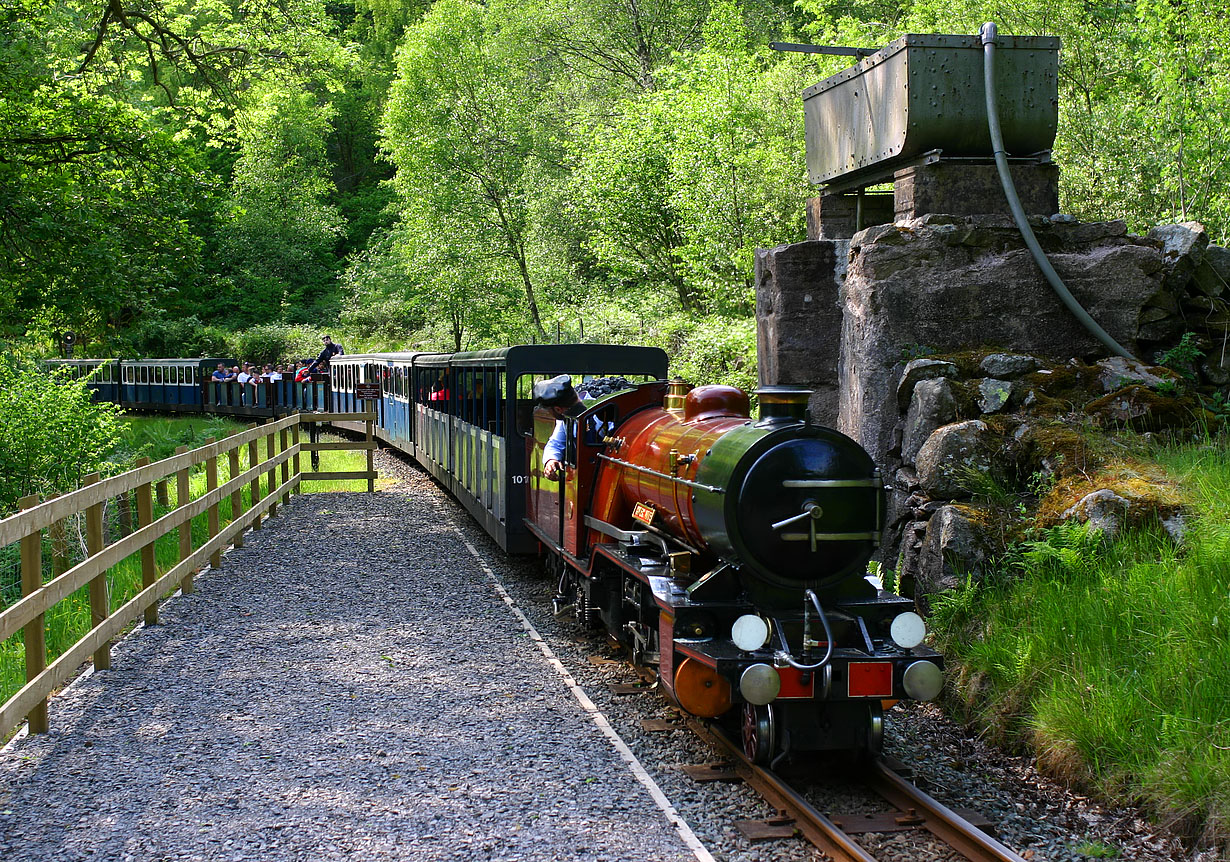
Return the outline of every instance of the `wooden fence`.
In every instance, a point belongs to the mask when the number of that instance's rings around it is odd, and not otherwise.
[[[0,521],[0,549],[19,544],[22,598],[0,613],[0,644],[21,631],[25,657],[25,685],[0,706],[0,739],[27,718],[30,732],[47,731],[47,698],[92,657],[95,670],[110,668],[110,642],[141,616],[148,625],[158,623],[158,602],[177,589],[191,594],[194,574],[206,564],[220,566],[222,551],[231,544],[242,546],[244,532],[250,527],[260,529],[262,517],[275,517],[278,505],[300,490],[302,480],[367,479],[369,492],[374,489],[374,413],[322,414],[296,414],[239,432],[191,451],[181,446],[172,457],[151,464],[146,458],[134,470],[106,479],[90,475],[80,490],[42,502],[34,495],[20,500],[21,512]],[[48,664],[45,617],[56,605],[83,588],[87,588],[91,621],[88,631]],[[367,471],[323,473],[301,472],[300,452],[334,449],[367,449]],[[366,422],[366,441],[301,443],[300,424],[342,420]],[[141,590],[112,612],[107,571],[136,554],[140,556]],[[63,551],[66,520],[84,518],[85,553],[81,561],[71,566]],[[177,531],[178,561],[162,572],[156,563],[155,541]],[[108,545],[105,540],[104,506],[114,499],[123,537]],[[190,471],[203,464],[207,490],[191,500]],[[155,520],[154,500],[169,506],[168,484],[173,479],[177,490],[174,508]],[[192,520],[203,515],[207,522],[207,539],[195,547],[192,535]],[[45,580],[43,560],[44,530],[52,548],[51,578]],[[227,458],[230,479],[219,485],[218,459]],[[221,525],[219,504],[229,497],[231,520]],[[241,449],[247,446],[249,468],[240,472]],[[137,522],[133,530],[130,497],[135,495]],[[246,507],[242,494],[245,485],[251,489]],[[129,520],[129,530],[122,529],[125,514]]]

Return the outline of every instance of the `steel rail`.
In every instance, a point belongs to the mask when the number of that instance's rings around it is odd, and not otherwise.
[[[904,811],[911,808],[925,815],[923,827],[970,860],[977,862],[1026,862],[1022,857],[959,815],[894,772],[882,760],[876,760],[868,784],[887,801]]]
[[[775,774],[751,763],[741,749],[721,734],[715,733],[695,719],[687,718],[688,725],[700,738],[731,755],[736,773],[771,805],[788,813],[795,821],[795,825],[802,836],[836,862],[876,862],[875,857],[871,856],[848,835]]]
[[[792,816],[801,835],[837,862],[876,862],[876,860],[851,837],[773,772],[752,763],[736,743],[695,719],[688,718],[688,726],[701,738],[732,758],[735,772],[770,804]],[[1026,862],[1023,858],[949,808],[911,784],[889,768],[882,759],[869,763],[868,787],[902,812],[913,810],[922,820],[918,827],[924,829],[972,862]]]

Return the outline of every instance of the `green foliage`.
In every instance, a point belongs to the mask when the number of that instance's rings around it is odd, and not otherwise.
[[[1127,531],[1112,543],[1081,525],[1061,525],[1004,560],[1004,571],[940,599],[931,622],[950,661],[979,693],[971,699],[979,716],[999,737],[1033,745],[1043,766],[1065,778],[1097,786],[1111,799],[1144,803],[1154,814],[1224,842],[1226,816],[1230,809],[1230,771],[1224,754],[1230,744],[1230,706],[1223,695],[1230,683],[1230,445],[1224,437],[1194,445],[1156,449],[1158,460],[1180,480],[1191,501],[1187,532],[1180,547],[1157,525]]]
[[[235,358],[261,365],[315,357],[321,350],[321,335],[330,333],[306,327],[277,324],[266,324],[254,326],[236,333],[233,340]]]
[[[337,307],[334,248],[344,234],[340,213],[328,200],[332,188],[324,143],[330,131],[330,110],[312,94],[272,88],[254,97],[240,124],[241,154],[234,167],[233,201],[222,235],[222,250],[228,261],[233,284],[226,297],[233,321],[241,324],[284,318],[298,322],[336,319]]]
[[[85,475],[108,468],[112,451],[119,438],[118,408],[111,404],[93,403],[85,380],[73,380],[62,374],[49,374],[34,366],[0,360],[0,517],[11,513],[18,499],[31,494],[47,495],[75,490]]]
[[[116,351],[124,356],[149,357],[223,357],[233,353],[230,333],[219,326],[206,324],[196,315],[172,318],[150,314],[126,332],[121,351]]]
[[[1158,363],[1179,372],[1183,377],[1193,382],[1197,381],[1197,376],[1195,372],[1195,365],[1205,354],[1196,341],[1197,336],[1191,332],[1185,332],[1177,345],[1159,354],[1157,358]],[[1161,385],[1155,387],[1157,391],[1162,392]]]
[[[924,345],[916,344],[908,344],[903,347],[901,351],[901,359],[905,362],[920,358],[924,358],[935,354],[935,349]]]

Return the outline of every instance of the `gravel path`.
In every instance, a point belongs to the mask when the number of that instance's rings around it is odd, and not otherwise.
[[[197,592],[164,605],[161,625],[142,629],[116,647],[112,670],[83,679],[51,703],[51,734],[21,740],[0,758],[0,859],[47,860],[587,859],[695,859],[693,855],[498,596],[450,523],[455,513],[438,492],[416,497],[395,493],[302,496],[198,582]]]

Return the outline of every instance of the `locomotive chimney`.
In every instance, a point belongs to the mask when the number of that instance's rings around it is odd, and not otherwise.
[[[675,377],[668,382],[667,389],[667,393],[664,400],[664,407],[666,410],[682,412],[684,408],[686,395],[691,388],[682,378]]]
[[[787,386],[774,385],[762,387],[756,390],[760,407],[758,424],[762,425],[786,422],[806,422],[809,399],[812,394],[811,390]]]

